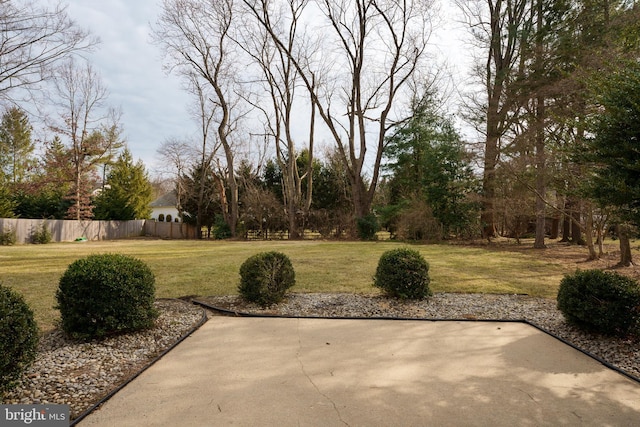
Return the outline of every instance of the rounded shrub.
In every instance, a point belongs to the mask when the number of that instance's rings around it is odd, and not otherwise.
[[[557,306],[568,322],[584,328],[610,335],[623,335],[639,325],[640,319],[640,285],[634,280],[614,272],[607,272],[599,270],[586,270],[567,275],[561,280],[557,298]]]
[[[67,269],[60,280],[56,296],[62,320],[62,329],[74,338],[98,338],[117,333],[143,329],[153,326],[158,313],[154,306],[155,296],[155,277],[147,265],[141,261],[129,256],[118,254],[99,254],[75,261]]]
[[[214,226],[213,234],[215,239],[221,240],[226,239],[232,237],[231,229],[227,223],[223,218],[217,216]]]
[[[382,289],[387,295],[398,298],[405,299],[421,299],[431,294],[429,287],[430,280],[429,275],[429,265],[418,251],[407,248],[398,248],[383,253],[379,260],[374,279],[374,286]]]
[[[356,223],[357,227],[358,237],[362,240],[376,240],[377,237],[376,233],[380,230],[379,224],[377,218],[374,213],[370,213],[357,219]]]
[[[7,287],[0,285],[0,395],[14,387],[17,381],[25,370],[35,359],[38,341],[38,328],[32,311],[24,300],[22,296]]]
[[[259,253],[249,258],[241,265],[240,270],[241,281],[239,287],[239,292],[242,297],[248,301],[256,303],[264,307],[280,302],[284,297],[287,290],[295,285],[295,272],[290,260],[285,254],[278,252],[272,251]]]

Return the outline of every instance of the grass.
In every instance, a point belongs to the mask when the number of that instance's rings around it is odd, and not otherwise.
[[[120,253],[134,256],[146,262],[156,275],[156,297],[163,298],[236,294],[239,280],[239,266],[250,256],[258,252],[276,250],[287,254],[294,265],[297,283],[292,292],[342,292],[374,294],[379,292],[371,283],[380,256],[384,251],[404,245],[396,242],[273,241],[265,242],[157,240],[135,239],[131,240],[62,243],[35,245],[0,246],[0,283],[20,291],[34,311],[40,328],[45,331],[55,327],[60,314],[54,308],[56,291],[59,279],[70,263],[89,254],[102,253]],[[441,245],[414,245],[430,264],[431,289],[436,292],[460,292],[526,294],[554,299],[563,274],[576,270],[575,262],[566,263],[532,250],[498,250],[484,246]]]

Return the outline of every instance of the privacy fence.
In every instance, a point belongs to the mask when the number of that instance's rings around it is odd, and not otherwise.
[[[193,225],[186,224],[181,222],[161,222],[153,220],[146,220],[144,227],[144,235],[146,236],[163,238],[168,239],[194,239],[198,238],[197,232],[197,228]]]
[[[94,240],[110,240],[145,236],[172,239],[193,239],[197,236],[195,227],[182,223],[168,223],[151,220],[115,221],[85,221],[63,220],[15,219],[0,218],[0,233],[15,232],[16,238],[16,243],[28,243],[32,242],[34,234],[39,231],[45,226],[50,232],[54,242],[74,241],[79,239]]]

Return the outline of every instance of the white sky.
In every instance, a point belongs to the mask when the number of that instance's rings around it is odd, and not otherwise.
[[[89,56],[95,69],[99,72],[110,93],[108,104],[123,111],[122,121],[124,137],[136,160],[141,158],[152,175],[157,166],[157,150],[167,138],[187,139],[197,135],[197,125],[187,112],[191,99],[182,89],[178,76],[168,76],[162,68],[161,50],[151,42],[151,25],[155,23],[160,10],[161,0],[63,0],[68,6],[68,12],[78,25],[89,30],[102,41],[95,52]],[[456,25],[450,22],[443,26],[437,38],[432,38],[440,47],[440,52],[452,62],[460,62],[459,58],[464,54],[459,42],[460,32],[455,30]],[[442,0],[442,6],[451,11],[450,0]]]
[[[108,101],[109,105],[123,110],[122,122],[125,139],[135,159],[142,159],[151,173],[157,160],[156,152],[164,140],[171,137],[187,138],[196,133],[197,126],[186,110],[191,98],[181,89],[178,77],[168,76],[162,68],[161,50],[151,42],[151,24],[155,24],[160,8],[160,0],[65,0],[69,14],[79,26],[88,29],[102,40],[96,51],[89,56],[94,67],[100,74],[110,94]]]

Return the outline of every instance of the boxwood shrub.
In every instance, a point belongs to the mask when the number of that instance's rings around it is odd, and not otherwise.
[[[38,341],[38,328],[34,318],[34,314],[21,295],[7,287],[0,285],[0,395],[14,387],[24,371],[35,359]]]
[[[153,326],[158,313],[154,306],[155,298],[155,277],[147,265],[141,261],[129,256],[118,254],[99,254],[75,261],[67,269],[60,280],[56,296],[62,319],[62,329],[72,337],[84,339],[98,338],[117,333],[143,329]]]
[[[374,286],[382,289],[387,295],[402,299],[421,299],[431,294],[429,287],[430,280],[429,275],[429,265],[418,251],[408,248],[399,248],[384,252],[379,260],[374,278]]]
[[[637,281],[617,273],[592,269],[594,270],[578,271],[573,274],[564,276],[560,284],[557,299],[557,307],[563,314],[567,321],[585,329],[599,332],[610,335],[623,335],[638,327],[640,319],[640,287]]]
[[[242,297],[248,301],[253,302],[265,307],[282,301],[287,290],[295,285],[295,272],[290,260],[285,254],[275,251],[259,253],[249,258],[241,265],[240,272],[241,278],[239,288],[239,292]]]

